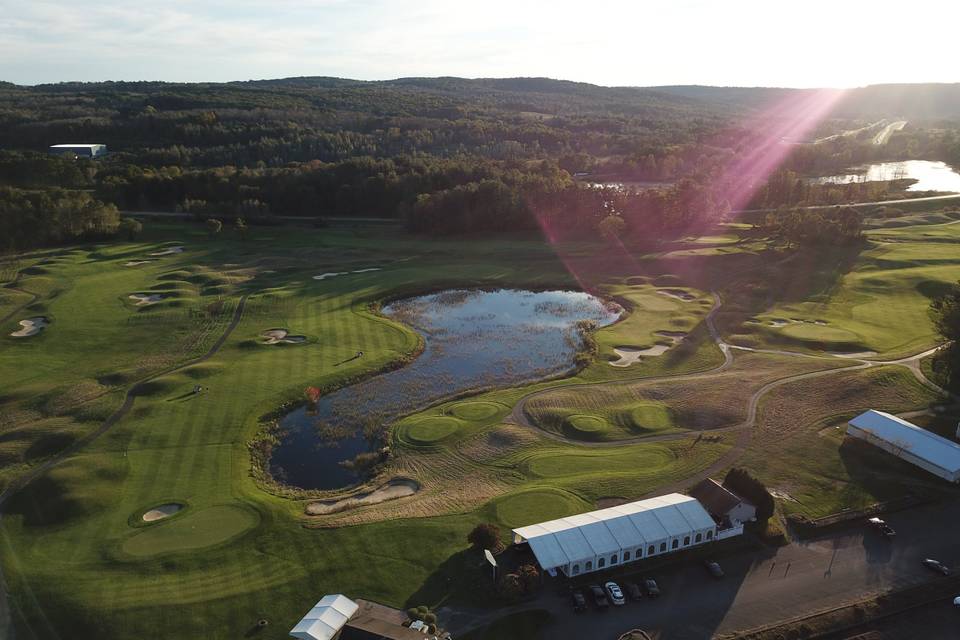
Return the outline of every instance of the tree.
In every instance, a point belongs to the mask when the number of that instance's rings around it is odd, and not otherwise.
[[[616,242],[621,236],[626,228],[626,224],[620,216],[616,215],[608,215],[599,222],[597,227],[598,231],[603,239],[610,243]]]
[[[931,302],[930,312],[935,328],[944,341],[950,343],[936,353],[933,360],[934,371],[944,380],[946,386],[954,391],[960,389],[960,281],[947,292]]]
[[[133,218],[124,218],[119,222],[118,231],[131,241],[135,240],[136,236],[142,231],[143,227],[141,222]]]
[[[214,218],[206,219],[205,225],[207,229],[209,238],[212,239],[216,234],[220,233],[222,228],[222,224],[220,220]]]
[[[238,217],[235,221],[235,228],[240,236],[242,241],[244,241],[247,239],[248,231],[248,226],[243,217]]]
[[[488,549],[495,552],[502,548],[502,544],[500,538],[500,530],[496,525],[489,523],[483,523],[478,525],[467,535],[467,541],[473,545],[476,549]]]

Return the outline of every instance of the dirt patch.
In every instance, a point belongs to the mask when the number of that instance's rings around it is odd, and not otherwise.
[[[283,328],[274,328],[263,331],[260,336],[264,338],[263,344],[271,345],[280,344],[300,344],[306,342],[306,337],[302,335],[293,335],[289,334],[288,330]]]
[[[149,256],[159,257],[177,254],[183,252],[184,248],[183,246],[173,246],[175,247],[170,247],[150,253]]]
[[[142,520],[145,522],[154,522],[171,516],[177,513],[183,509],[183,505],[176,503],[167,503],[154,508],[146,512],[142,516]]]
[[[126,267],[134,267],[138,266],[152,262],[152,260],[130,260],[123,265]]]
[[[695,301],[697,297],[681,289],[658,289],[657,293],[678,299],[685,302]]]
[[[16,338],[29,337],[36,335],[42,331],[49,324],[46,317],[38,316],[19,321],[21,329],[10,333],[9,335]]]
[[[309,503],[305,510],[308,515],[325,515],[363,506],[376,504],[412,495],[420,491],[420,483],[414,480],[405,478],[395,478],[375,490],[336,500],[318,501]]]
[[[136,301],[136,306],[148,306],[156,303],[164,299],[164,296],[159,294],[151,294],[136,293],[128,295],[128,298]]]

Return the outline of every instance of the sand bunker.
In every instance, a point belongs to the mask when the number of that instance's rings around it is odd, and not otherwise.
[[[678,289],[658,289],[657,293],[675,298],[685,302],[689,302],[695,300],[697,297],[685,291]]]
[[[372,268],[367,268],[350,271],[338,272],[329,272],[314,276],[313,279],[318,280],[326,280],[326,279],[342,275],[362,273],[377,271],[382,269],[378,267],[374,267]]]
[[[621,367],[627,367],[639,361],[644,357],[653,357],[661,355],[683,340],[688,335],[684,332],[674,331],[658,331],[654,334],[667,338],[672,343],[668,345],[660,344],[656,344],[648,348],[642,349],[634,347],[624,346],[614,347],[614,352],[620,359],[608,363],[612,366]]]
[[[297,344],[306,342],[306,337],[302,335],[290,335],[287,329],[279,328],[274,328],[262,332],[261,335],[265,339],[263,343],[269,345],[282,344]]]
[[[125,263],[124,266],[127,267],[134,267],[138,266],[152,262],[152,260],[133,260]]]
[[[788,319],[780,318],[774,318],[769,321],[770,325],[778,328],[793,324],[814,324],[820,326],[827,326],[829,322],[822,320],[807,320],[799,318],[792,318]],[[754,321],[756,320],[748,320],[748,322]]]
[[[135,293],[128,296],[131,300],[136,300],[136,306],[146,306],[154,304],[164,299],[164,296],[159,294],[151,294]]]
[[[306,514],[311,515],[325,515],[363,506],[375,504],[415,494],[420,488],[420,484],[413,479],[398,478],[390,481],[373,491],[337,500],[319,501],[309,503],[306,508]]]
[[[183,505],[176,503],[167,503],[159,506],[144,513],[141,519],[145,522],[154,522],[171,516],[183,509]]]
[[[20,338],[33,336],[41,332],[48,324],[47,319],[41,316],[31,318],[18,321],[22,328],[14,332],[10,333],[10,336]]]
[[[878,353],[874,351],[863,351],[859,352],[830,352],[833,356],[844,358],[852,358],[856,359],[863,358],[868,358],[873,357],[878,355]]]
[[[177,246],[173,247],[170,247],[150,253],[149,255],[158,257],[163,256],[171,255],[183,252],[184,248],[183,246]]]

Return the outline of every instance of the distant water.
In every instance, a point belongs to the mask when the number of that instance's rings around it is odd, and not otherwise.
[[[960,192],[960,175],[944,162],[917,160],[877,163],[853,168],[854,173],[815,178],[813,181],[820,184],[847,184],[872,181],[886,181],[907,178],[918,180],[908,187],[906,191],[927,191]]]
[[[504,387],[569,370],[583,344],[577,323],[589,320],[602,327],[615,322],[623,310],[586,293],[571,291],[541,291],[493,290],[452,290],[398,301],[383,308],[384,315],[413,327],[425,338],[425,351],[411,364],[336,391],[321,398],[313,416],[301,407],[281,420],[281,441],[274,449],[270,463],[273,476],[289,485],[310,489],[329,489],[356,484],[365,476],[338,463],[375,449],[376,438],[366,438],[364,430],[377,434],[393,420],[443,398],[480,387]]]

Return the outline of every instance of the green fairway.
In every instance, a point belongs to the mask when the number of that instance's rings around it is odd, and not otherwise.
[[[809,275],[801,259],[762,255],[726,236],[686,242],[727,254],[638,256],[626,269],[599,262],[588,274],[602,295],[621,301],[629,312],[620,322],[589,334],[577,369],[566,377],[449,399],[397,421],[385,439],[389,453],[380,475],[358,491],[374,489],[394,477],[416,481],[416,494],[318,517],[304,515],[308,500],[338,499],[344,492],[295,493],[270,482],[257,462],[268,427],[280,409],[302,401],[307,385],[329,390],[406,362],[423,345],[414,330],[378,315],[375,305],[381,300],[453,287],[578,287],[554,246],[525,237],[427,240],[392,230],[257,228],[246,243],[230,236],[210,240],[199,225],[154,223],[138,241],[31,254],[20,262],[37,270],[21,275],[17,286],[39,297],[22,314],[46,315],[52,324],[37,336],[18,341],[8,337],[21,313],[3,325],[0,349],[0,487],[97,429],[135,388],[131,409],[103,435],[46,472],[7,504],[0,529],[0,556],[23,638],[148,636],[175,619],[175,637],[242,638],[262,616],[272,622],[257,638],[280,638],[325,593],[342,593],[398,606],[474,601],[474,562],[465,536],[480,521],[510,528],[594,509],[601,498],[635,499],[701,473],[733,450],[737,432],[720,430],[744,423],[751,393],[783,377],[852,364],[845,358],[797,358],[737,351],[729,367],[707,328],[706,315],[721,301],[716,317],[726,339],[739,344],[803,350],[873,350],[886,354],[920,350],[934,341],[925,310],[931,293],[960,274],[955,248],[960,226],[886,229],[839,274],[825,261],[812,290],[758,290],[741,280],[769,269],[797,269],[796,279]],[[903,411],[931,401],[905,368],[879,368],[839,378],[851,392],[839,398],[830,377],[783,386],[760,404],[760,421],[742,463],[801,501],[787,510],[814,515],[888,494],[867,475],[849,471],[850,458],[821,430],[864,404]],[[659,344],[671,348],[626,367],[610,366],[615,346],[646,348]],[[280,327],[309,339],[298,345],[262,346],[262,331]],[[152,523],[137,521],[146,510],[171,501],[187,505],[181,513]],[[124,265],[173,243],[186,249],[132,268]],[[1,288],[0,311],[25,302],[28,296]],[[578,242],[566,248],[587,259],[608,249]],[[136,307],[130,293],[169,295],[155,305]],[[527,425],[511,414],[519,400],[536,392],[524,406]],[[773,318],[810,320],[772,327]],[[657,442],[611,442],[656,435]],[[359,270],[319,281],[317,274]]]

